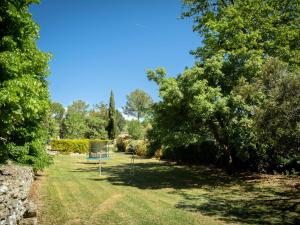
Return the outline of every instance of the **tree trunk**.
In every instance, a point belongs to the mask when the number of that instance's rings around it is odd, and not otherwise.
[[[224,144],[223,145],[224,153],[226,157],[226,169],[229,174],[231,174],[233,171],[232,161],[232,157],[230,149],[228,145]]]
[[[233,168],[232,167],[232,157],[230,148],[227,142],[224,137],[220,134],[219,129],[212,121],[210,124],[210,128],[217,143],[221,148],[225,157],[226,162],[225,163],[226,168],[229,173],[232,173]]]
[[[138,111],[137,116],[138,121],[140,121],[140,113]]]

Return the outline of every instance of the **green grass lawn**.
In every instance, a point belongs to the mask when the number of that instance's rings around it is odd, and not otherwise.
[[[112,158],[106,161],[103,170],[103,176],[99,175],[98,165],[94,162],[87,162],[83,156],[76,156],[60,155],[55,157],[55,163],[45,171],[45,175],[41,180],[39,191],[39,224],[44,225],[85,224],[89,225],[106,224],[168,224],[173,225],[206,224],[204,225],[233,223],[244,224],[294,224],[299,222],[299,192],[294,184],[299,182],[299,178],[288,179],[281,176],[270,176],[260,177],[246,174],[233,176],[228,176],[220,171],[202,166],[192,167],[180,166],[151,159],[136,159],[134,176],[130,170],[130,156],[120,153],[113,153]]]

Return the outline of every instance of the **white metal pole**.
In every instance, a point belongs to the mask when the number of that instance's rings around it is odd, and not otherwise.
[[[106,157],[108,158],[109,157],[109,153],[108,142],[106,142]]]
[[[100,157],[99,161],[100,167],[100,177],[102,174],[102,167],[101,163],[102,165],[101,160],[101,153],[100,151],[100,156],[98,157]]]

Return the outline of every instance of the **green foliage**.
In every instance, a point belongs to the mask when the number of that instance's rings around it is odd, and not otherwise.
[[[35,140],[35,141],[29,143],[29,142],[22,146],[18,146],[12,143],[7,144],[7,148],[9,157],[12,160],[19,163],[32,165],[33,168],[35,172],[39,170],[41,170],[46,166],[50,165],[52,162],[52,157],[48,155],[45,151],[41,150],[45,148],[45,143],[39,140]]]
[[[285,62],[291,65],[300,65],[299,27],[300,9],[299,0],[258,0],[246,1],[242,0],[228,1],[192,0],[185,0],[186,12],[183,13],[183,17],[192,17],[194,20],[194,31],[198,32],[203,38],[204,45],[192,53],[203,63],[209,62],[220,63],[223,67],[211,68],[214,74],[213,79],[225,78],[224,73],[232,73],[231,79],[228,79],[228,84],[233,82],[236,77],[242,75],[248,78],[254,76],[259,67],[267,56],[276,57]],[[220,54],[223,57],[219,58]]]
[[[150,96],[144,91],[140,89],[136,89],[136,90],[132,92],[128,95],[126,96],[127,100],[125,107],[123,109],[125,114],[136,118],[139,120],[145,116],[153,102]]]
[[[40,133],[45,133],[46,126],[44,124],[48,113],[49,105],[49,97],[46,77],[48,74],[48,63],[50,55],[39,50],[35,43],[38,37],[39,29],[38,25],[33,21],[28,9],[30,4],[38,1],[30,1],[2,0],[0,7],[0,110],[0,133],[1,163],[9,158],[18,162],[32,165],[35,170],[43,168],[50,163],[45,150],[46,137]]]
[[[49,137],[52,138],[57,139],[55,138],[61,137],[61,130],[65,112],[64,106],[57,102],[51,102],[50,105],[50,111],[48,115],[48,121],[47,121]]]
[[[163,152],[161,148],[160,148],[155,151],[153,156],[157,159],[162,159],[163,157]],[[149,145],[148,147],[148,155],[149,153]]]
[[[65,113],[65,109],[64,109],[63,105],[57,102],[51,102],[50,106],[51,116],[56,120],[60,122],[61,122],[63,118]]]
[[[71,139],[73,140],[67,139],[62,139],[58,140],[52,140],[50,144],[51,144],[51,149],[55,151],[58,151],[64,153],[73,153],[71,152],[78,153],[88,153],[89,149],[89,140],[87,139]]]
[[[144,157],[153,156],[149,154],[148,142],[145,140],[138,140],[130,139],[129,136],[127,136],[121,135],[123,136],[119,136],[116,140],[116,145],[119,152],[133,153],[133,152],[139,156]]]
[[[211,139],[216,145],[216,160],[231,168],[233,166],[255,169],[276,169],[291,162],[299,159],[299,150],[296,146],[299,141],[298,131],[299,123],[299,113],[296,104],[300,101],[299,88],[299,69],[300,45],[297,44],[299,40],[299,25],[300,6],[297,1],[240,1],[185,0],[186,11],[183,16],[193,17],[195,23],[194,30],[200,33],[203,38],[203,46],[192,52],[198,60],[195,66],[186,70],[177,77],[167,77],[164,69],[160,68],[147,72],[149,80],[156,82],[159,88],[160,102],[154,104],[151,119],[153,129],[148,132],[151,153],[162,147],[164,153],[170,157],[174,155],[180,159],[194,146],[198,146]],[[281,67],[281,61],[287,64],[285,70],[275,68]]]
[[[83,138],[92,139],[107,139],[108,137],[107,129],[109,120],[109,111],[106,104],[101,103],[93,106],[90,110],[88,104],[80,100],[75,101],[70,105],[65,114],[63,106],[59,103],[55,103],[55,102],[51,104],[51,112],[48,116],[47,125],[49,134],[53,139],[60,138],[79,139]],[[119,134],[124,128],[126,122],[124,118],[121,113],[117,110],[115,110],[115,114],[116,134]]]
[[[116,115],[115,104],[114,95],[112,91],[111,92],[109,105],[108,114],[108,120],[107,131],[109,139],[115,139],[117,130]]]
[[[143,138],[145,134],[145,130],[142,124],[142,123],[137,120],[129,120],[131,121],[127,121],[127,131],[130,137],[133,139],[138,140],[136,139],[141,139]]]
[[[130,141],[128,136],[121,135],[117,137],[116,142],[116,146],[118,151],[121,152],[125,152],[127,148]]]
[[[137,142],[136,140],[135,147],[135,151],[138,156],[145,157],[149,156],[148,151],[148,143],[144,140],[138,140]]]
[[[260,106],[257,110],[254,119],[257,131],[259,141],[267,153],[264,160],[268,163],[270,168],[281,170],[298,161],[298,170],[300,167],[300,153],[299,149],[300,137],[300,110],[299,106],[300,98],[300,70],[290,72],[286,65],[277,60],[271,60],[266,63],[262,69],[262,75],[258,78],[256,83],[252,85],[258,92],[262,93],[262,98]]]
[[[120,138],[119,136],[117,143],[118,151],[128,153],[133,153],[141,157],[146,157],[150,156],[148,150],[148,142],[144,140],[136,140],[125,138]]]
[[[100,113],[97,111],[90,111],[88,114],[88,115],[85,122],[87,127],[85,132],[84,137],[90,139],[107,139],[108,137],[106,129],[105,131],[106,121],[102,119]]]
[[[84,101],[80,100],[72,102],[72,105],[68,106],[68,107],[65,119],[63,122],[64,124],[64,136],[62,137],[69,139],[83,138],[86,131],[87,131],[86,120],[88,112],[88,106]]]
[[[109,140],[91,139],[61,139],[57,140],[53,140],[50,142],[52,150],[61,152],[62,153],[77,153],[84,154],[89,152],[90,144],[93,143],[105,142],[105,143],[109,142]]]
[[[55,139],[60,137],[60,130],[61,126],[55,119],[50,116],[52,115],[48,115],[47,125],[48,127],[48,133],[50,138],[54,138]]]
[[[178,162],[185,162],[197,164],[198,163],[210,164],[212,163],[217,164],[218,162],[217,161],[219,156],[218,148],[217,150],[215,143],[211,140],[207,140],[200,143],[197,143],[186,146],[180,146],[172,148],[168,147],[163,147],[159,149],[156,150],[155,155],[155,156],[160,158],[163,159],[169,159],[174,160]]]
[[[105,121],[105,126],[104,124],[105,129],[107,129],[109,117],[108,116],[108,108],[106,104],[102,103],[98,105],[97,104],[94,111],[98,113],[100,118],[104,121]],[[126,122],[121,112],[116,109],[115,111],[116,121],[116,135],[119,135],[124,129]]]
[[[116,129],[117,127],[116,134],[118,135],[123,131],[126,125],[126,121],[121,112],[117,110],[116,111]]]

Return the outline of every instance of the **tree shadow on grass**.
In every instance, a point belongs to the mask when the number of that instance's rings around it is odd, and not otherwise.
[[[222,220],[228,222],[237,222],[247,224],[300,224],[300,219],[299,209],[297,210],[300,204],[299,198],[299,194],[295,191],[276,192],[271,188],[257,189],[252,187],[251,190],[243,190],[239,192],[233,190],[224,192],[216,193],[214,192],[203,195],[191,195],[184,193],[180,193],[183,198],[176,206],[176,207],[190,211],[196,212],[200,212],[205,215],[212,216],[216,216]]]
[[[90,165],[99,164],[99,161],[80,161],[75,163],[78,163],[76,164]]]
[[[132,168],[130,164],[126,164],[105,168],[104,167],[104,171],[109,175],[107,178],[108,181],[115,185],[128,185],[136,187],[142,189],[160,189],[164,188],[185,189],[199,187],[201,187],[205,185],[209,185],[211,187],[222,185],[227,185],[231,183],[236,181],[234,177],[230,177],[228,176],[220,170],[214,169],[207,167],[187,167],[183,166],[171,165],[168,163],[156,162],[146,163],[135,163],[134,168]]]
[[[87,167],[77,168],[73,170],[68,171],[71,172],[76,172],[74,173],[83,172],[94,172],[98,170],[99,170],[99,166],[93,166],[91,167]]]
[[[181,200],[175,206],[188,211],[199,212],[204,215],[215,216],[224,221],[229,222],[237,222],[247,224],[300,224],[300,216],[299,212],[300,208],[300,191],[293,187],[281,189],[271,184],[266,186],[259,186],[260,176],[256,174],[237,174],[229,176],[221,170],[212,167],[200,166],[193,166],[189,167],[185,166],[169,165],[168,163],[154,162],[136,163],[134,167],[134,171],[130,169],[130,164],[123,164],[116,166],[103,167],[103,171],[107,176],[104,178],[90,178],[91,180],[98,181],[106,180],[115,185],[136,187],[140,189],[157,189],[170,188],[175,189],[168,193],[181,196]],[[89,171],[98,169],[97,168],[85,168]],[[80,169],[75,171],[85,172],[85,169]]]

